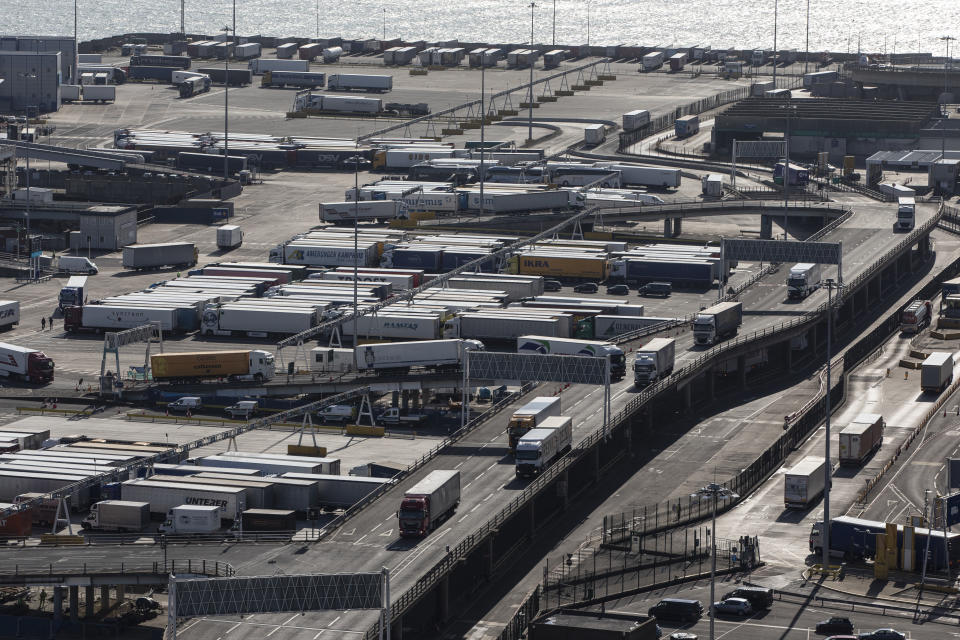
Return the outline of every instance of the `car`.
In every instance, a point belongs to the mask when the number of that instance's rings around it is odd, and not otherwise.
[[[656,617],[658,620],[679,620],[685,622],[693,622],[699,619],[703,613],[703,609],[702,605],[699,601],[690,599],[670,598],[664,598],[655,605],[648,609],[648,615]]]
[[[607,286],[606,293],[612,295],[629,295],[629,287],[625,284],[618,284],[616,285]]]
[[[658,296],[669,297],[672,292],[672,284],[668,282],[650,282],[640,287],[638,290],[639,296]]]
[[[599,289],[598,285],[595,283],[583,283],[574,287],[574,293],[597,293]]]
[[[682,631],[676,631],[678,632],[671,633],[667,640],[698,640],[698,636],[694,633]]]
[[[774,593],[772,589],[764,587],[752,586],[741,586],[723,595],[720,599],[725,600],[731,598],[742,598],[748,600],[755,611],[762,609],[766,609],[772,607]]]
[[[815,629],[817,633],[830,634],[852,634],[854,629],[854,623],[847,617],[838,616],[827,619],[817,623]]]
[[[743,598],[730,598],[713,603],[714,612],[745,616],[749,615],[753,613],[753,609],[749,601]]]
[[[826,638],[825,640],[858,640],[858,636],[854,635],[833,635]]]
[[[906,635],[891,628],[882,628],[866,633],[861,633],[858,637],[859,640],[906,640]]]
[[[555,280],[544,280],[544,291],[560,291],[562,288],[562,282]]]

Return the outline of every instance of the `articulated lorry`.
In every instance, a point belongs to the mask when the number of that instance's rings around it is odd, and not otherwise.
[[[723,302],[708,308],[698,313],[693,324],[693,331],[696,344],[703,345],[712,345],[726,338],[736,335],[742,322],[742,303],[738,301]]]
[[[844,465],[853,465],[858,466],[862,464],[870,454],[881,446],[885,422],[881,414],[859,414],[852,422],[842,429],[839,435],[839,464]]]
[[[150,508],[149,503],[117,500],[105,500],[93,504],[88,515],[81,523],[81,527],[86,530],[99,531],[132,532],[142,531],[148,524],[150,520]]]
[[[900,551],[900,562],[904,569],[918,571],[923,565],[923,561],[928,549],[930,554],[927,569],[937,571],[953,566],[960,560],[960,534],[950,532],[946,533],[946,544],[943,530],[931,531],[927,528],[915,527],[913,538],[907,542],[904,538],[908,527],[898,524],[896,546]],[[848,561],[874,557],[876,553],[876,534],[885,533],[888,523],[845,516],[839,516],[830,519],[830,555]],[[809,538],[809,550],[819,556],[822,554],[822,535],[824,524],[821,520],[812,525]],[[928,545],[927,536],[931,537]]]
[[[515,471],[517,476],[524,477],[532,477],[541,473],[561,455],[572,447],[572,418],[564,416],[548,417],[536,428],[529,431],[518,440],[515,458]]]
[[[807,456],[785,474],[784,491],[784,502],[786,508],[795,508],[806,509],[819,499],[824,492],[825,484],[824,476],[826,461],[822,458]]]
[[[177,242],[173,243],[147,244],[128,245],[122,248],[122,264],[124,268],[137,270],[148,269],[154,269],[166,266],[173,267],[187,267],[197,263],[198,254],[195,244],[191,242]]]
[[[54,378],[54,362],[41,351],[32,348],[15,345],[8,343],[0,343],[0,377],[10,377],[36,384],[52,382]]]
[[[671,338],[656,338],[637,349],[633,368],[635,385],[641,387],[651,384],[662,378],[669,376],[673,371],[675,360],[675,340]]]
[[[62,312],[67,306],[83,306],[85,299],[85,289],[87,281],[87,276],[70,276],[65,286],[62,287],[58,295],[58,309]]]
[[[819,264],[809,263],[801,263],[793,266],[790,270],[787,280],[788,299],[801,299],[805,298],[819,288],[821,283],[821,272]]]
[[[274,376],[275,370],[273,353],[261,350],[169,353],[151,355],[150,363],[153,379],[158,382],[175,382],[184,383],[197,382],[207,379],[226,378],[230,382],[247,381],[261,382],[271,380]]]
[[[952,382],[953,374],[954,361],[952,353],[944,352],[932,352],[924,361],[921,366],[921,390],[925,392],[931,392],[939,394]]]
[[[932,306],[930,301],[926,300],[914,300],[907,306],[901,314],[900,329],[906,333],[918,333],[920,330],[931,322],[932,312]]]
[[[398,513],[400,535],[404,537],[421,537],[428,534],[454,512],[460,501],[460,472],[456,470],[439,470],[431,472],[422,480],[405,492]]]
[[[476,340],[466,340],[450,339],[371,344],[359,346],[355,349],[343,348],[319,347],[311,350],[311,369],[320,372],[342,372],[370,370],[398,370],[413,367],[441,368],[459,366],[463,359],[464,351],[483,351],[484,344]]]
[[[514,412],[508,424],[508,435],[510,452],[515,453],[518,440],[525,434],[538,426],[549,417],[559,416],[561,412],[561,397],[537,397]]]

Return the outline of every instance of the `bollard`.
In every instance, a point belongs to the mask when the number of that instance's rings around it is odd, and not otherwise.
[[[908,379],[909,371],[905,371],[904,374],[904,380]]]
[[[890,369],[888,366],[886,369],[886,377],[889,377],[890,373]]]

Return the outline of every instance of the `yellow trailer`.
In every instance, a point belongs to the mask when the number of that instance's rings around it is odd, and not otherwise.
[[[257,350],[235,350],[229,351],[171,353],[151,355],[151,371],[154,380],[160,381],[183,380],[197,380],[205,378],[226,378],[232,380],[270,380],[274,373],[274,356],[268,352]]]
[[[538,253],[526,253],[519,255],[516,259],[516,273],[523,275],[537,275],[547,277],[585,279],[601,281],[606,279],[609,268],[609,261],[606,256],[576,255],[562,255]]]

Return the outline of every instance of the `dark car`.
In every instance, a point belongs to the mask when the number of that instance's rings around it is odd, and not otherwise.
[[[659,620],[675,620],[692,622],[698,620],[703,614],[703,605],[697,600],[674,598],[665,598],[652,607],[648,609],[648,615],[654,616]]]
[[[906,640],[906,635],[891,628],[881,628],[867,633],[863,633],[858,636],[859,640]]]
[[[854,629],[854,624],[848,617],[832,617],[828,619],[818,622],[815,629],[817,633],[828,634],[852,634]]]
[[[668,282],[651,282],[641,286],[638,290],[640,296],[658,296],[669,297],[672,292],[672,284]]]
[[[720,600],[725,600],[731,598],[744,598],[750,602],[754,610],[758,610],[771,607],[773,603],[773,590],[769,588],[744,586],[745,587],[739,587],[725,594]]]
[[[618,284],[616,285],[608,286],[606,290],[606,294],[617,295],[629,295],[629,287],[625,284]]]
[[[574,292],[579,293],[597,293],[599,289],[598,285],[595,283],[583,283],[574,287]]]
[[[560,291],[562,288],[562,282],[555,280],[544,280],[544,291]]]

